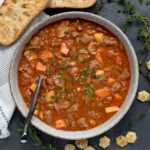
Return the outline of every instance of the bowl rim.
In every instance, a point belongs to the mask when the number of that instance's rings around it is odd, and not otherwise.
[[[20,103],[18,99],[21,99],[16,96],[16,91],[21,95],[19,91],[13,89],[16,82],[14,84],[13,71],[13,65],[16,60],[19,50],[24,48],[24,45],[29,41],[32,36],[42,28],[47,25],[60,20],[67,19],[73,19],[77,18],[82,19],[89,21],[94,22],[102,26],[103,26],[111,32],[118,38],[122,41],[123,45],[127,44],[128,49],[125,48],[127,55],[128,53],[128,58],[130,62],[131,76],[131,81],[128,93],[124,102],[121,107],[119,111],[115,114],[108,120],[102,124],[94,128],[88,129],[89,130],[77,131],[71,131],[59,130],[51,127],[39,119],[35,116],[34,115],[30,123],[34,126],[39,130],[51,136],[52,136],[63,139],[71,140],[84,139],[94,137],[103,133],[107,131],[117,124],[124,116],[126,114],[134,100],[136,93],[138,85],[139,77],[138,64],[136,55],[134,49],[126,36],[115,24],[108,20],[100,16],[90,13],[77,11],[74,11],[70,12],[66,12],[58,14],[51,16],[47,19],[38,24],[37,26],[31,29],[29,33],[21,40],[16,51],[13,56],[10,67],[9,72],[9,81],[10,91],[13,99],[18,109],[25,118],[27,115],[28,109],[25,105],[25,112],[21,107]],[[18,61],[19,62],[20,58]]]

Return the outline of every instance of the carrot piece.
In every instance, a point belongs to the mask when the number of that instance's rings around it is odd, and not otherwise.
[[[122,100],[123,99],[121,95],[117,93],[115,94],[114,95],[115,99],[120,100]]]
[[[69,52],[69,48],[66,47],[68,46],[64,43],[62,43],[61,49],[61,53],[66,56],[67,56]]]
[[[106,97],[110,95],[110,91],[107,89],[99,89],[95,91],[95,94],[100,97]]]
[[[92,126],[95,126],[96,124],[95,120],[91,119],[89,121]]]
[[[108,113],[119,111],[120,108],[117,106],[110,106],[112,107],[107,107],[105,108],[105,112]]]
[[[98,52],[95,57],[97,60],[98,61],[103,64],[103,60]]]
[[[55,123],[55,127],[58,128],[65,128],[66,126],[66,124],[64,120],[60,119],[61,120],[57,120]]]
[[[37,109],[35,109],[34,114],[35,115],[37,115],[39,110]]]
[[[38,72],[45,73],[46,69],[46,66],[45,66],[41,63],[39,61],[36,67],[36,69]]]
[[[30,86],[30,90],[33,92],[35,92],[37,85],[38,84],[34,83]]]
[[[53,54],[48,50],[44,50],[44,52],[43,50],[39,57],[42,59],[49,59],[53,58]]]
[[[40,110],[39,117],[42,121],[44,118],[42,110],[41,112]]]
[[[108,84],[110,85],[114,83],[115,81],[115,79],[113,78],[108,78]]]

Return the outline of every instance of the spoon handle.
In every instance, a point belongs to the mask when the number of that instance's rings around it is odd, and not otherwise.
[[[29,125],[31,121],[32,117],[34,113],[35,108],[36,106],[40,91],[43,79],[43,78],[44,77],[40,76],[37,87],[36,86],[36,90],[33,98],[32,103],[29,110],[28,114],[25,120],[25,126],[24,127],[22,136],[20,140],[21,143],[26,143],[27,141],[27,134]]]

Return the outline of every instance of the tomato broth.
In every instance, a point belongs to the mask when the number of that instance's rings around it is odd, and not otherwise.
[[[109,31],[100,25],[80,19],[62,20],[44,27],[32,37],[26,45],[22,54],[18,69],[18,78],[20,91],[26,105],[30,107],[35,90],[37,85],[39,72],[45,76],[38,101],[34,114],[40,119],[52,127],[63,130],[73,131],[86,130],[100,125],[105,122],[117,112],[118,112],[126,97],[129,88],[131,75],[129,61],[123,45],[119,39]]]

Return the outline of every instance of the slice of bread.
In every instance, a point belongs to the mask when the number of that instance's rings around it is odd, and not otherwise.
[[[50,0],[49,4],[49,8],[86,8],[91,6],[96,3],[96,0]]]
[[[21,34],[24,30],[29,24],[35,16],[36,16],[45,9],[47,5],[49,0],[5,0],[1,7],[0,8],[0,45],[8,45],[14,42]]]

